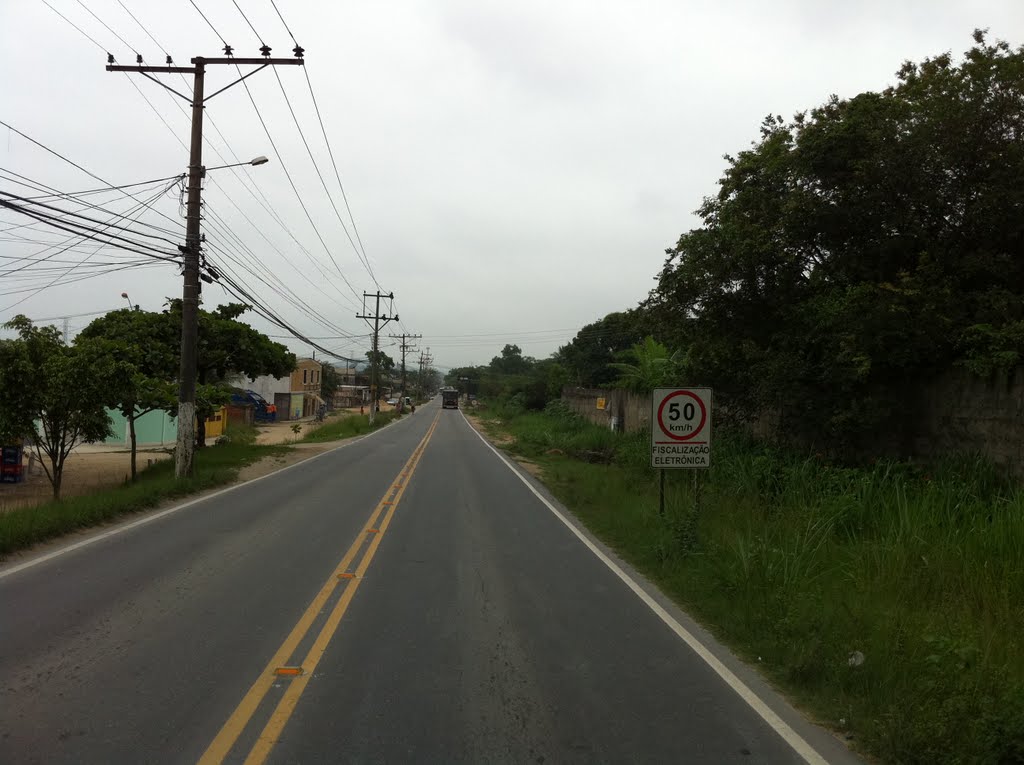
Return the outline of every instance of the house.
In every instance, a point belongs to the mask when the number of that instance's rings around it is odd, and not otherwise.
[[[314,359],[302,358],[297,360],[296,367],[290,377],[290,394],[291,398],[289,410],[290,419],[314,416],[319,406],[325,403],[321,396],[322,374],[322,364]]]
[[[360,406],[369,402],[369,389],[368,385],[355,385],[343,384],[336,389],[333,398],[332,404],[335,409],[342,408],[351,408]]]

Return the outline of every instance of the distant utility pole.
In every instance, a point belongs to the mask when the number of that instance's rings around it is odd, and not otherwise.
[[[425,398],[424,370],[428,369],[433,360],[432,356],[430,354],[430,349],[428,346],[426,353],[421,353],[419,359],[419,390],[420,398]]]
[[[412,340],[420,339],[423,335],[417,334],[401,333],[403,334],[393,334],[389,337],[401,340],[400,347],[402,355],[401,366],[402,394],[404,396],[408,395],[406,379],[406,356],[407,352],[416,350],[413,344],[407,341]]]
[[[368,324],[372,319],[373,336],[371,364],[371,403],[369,417],[370,425],[374,422],[376,408],[378,403],[377,393],[378,383],[378,359],[379,333],[381,326],[399,319],[398,315],[389,316],[380,312],[380,304],[382,299],[392,301],[387,310],[393,310],[393,293],[383,294],[378,291],[374,293],[363,293],[364,305],[362,314],[357,314],[356,318],[366,320]],[[367,314],[365,304],[366,298],[375,298],[375,309],[372,315]]]
[[[224,45],[224,58],[191,58],[192,67],[174,66],[171,57],[167,55],[166,66],[142,66],[142,55],[137,55],[137,66],[115,65],[113,56],[108,54],[107,71],[140,73],[191,104],[192,116],[185,246],[178,246],[183,255],[182,338],[181,345],[177,443],[175,463],[175,478],[187,478],[192,474],[195,443],[196,390],[201,240],[201,184],[206,171],[202,164],[202,145],[203,111],[205,102],[266,67],[280,65],[304,65],[303,49],[297,45],[293,50],[295,59],[271,58],[269,46],[261,47],[262,58],[233,58],[231,46]],[[252,65],[260,67],[204,98],[204,76],[207,65]],[[194,75],[192,98],[180,93],[154,77],[149,73]],[[203,275],[203,280],[212,281],[211,276]],[[254,160],[246,164],[261,164]]]

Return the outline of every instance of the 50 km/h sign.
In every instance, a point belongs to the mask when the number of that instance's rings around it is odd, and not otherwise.
[[[651,430],[651,465],[655,468],[710,468],[712,421],[712,388],[677,389],[661,388],[653,390]]]

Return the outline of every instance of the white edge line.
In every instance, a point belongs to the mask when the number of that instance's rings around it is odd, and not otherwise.
[[[310,462],[339,450],[353,445],[383,431],[400,420],[393,421],[378,429],[354,439],[348,440],[337,446],[264,475],[217,490],[164,510],[149,514],[133,522],[116,527],[0,571],[0,580],[20,572],[44,563],[66,554],[147,524],[196,504],[203,502],[276,475]]]
[[[646,605],[729,686],[798,754],[810,765],[828,765],[827,761],[802,737],[774,712],[761,698],[727,667],[695,636],[685,628],[656,601],[631,577],[588,538],[523,476],[502,453],[495,448],[467,419],[467,424],[480,439],[547,508],[603,563],[627,585],[642,602]]]

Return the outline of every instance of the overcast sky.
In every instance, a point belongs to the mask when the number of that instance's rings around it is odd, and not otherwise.
[[[488,2],[474,1],[370,2],[276,0],[300,45],[351,209],[377,282],[394,296],[401,321],[385,331],[421,333],[439,368],[486,362],[507,342],[517,342],[529,356],[547,357],[586,323],[634,305],[648,293],[668,247],[697,222],[692,212],[716,187],[727,154],[748,147],[766,113],[791,114],[819,105],[833,92],[845,97],[891,85],[901,61],[969,48],[975,26],[1019,46],[1024,36],[1024,3],[1017,0],[756,1]],[[217,56],[223,44],[188,0],[0,0],[0,119],[116,186],[176,175],[187,163],[188,105],[143,76],[105,72],[105,50],[130,65],[137,50],[149,64],[163,64],[164,54],[128,13],[128,9],[179,65],[196,55]],[[338,334],[365,335],[354,295],[377,288],[350,245],[292,120],[274,72],[267,68],[246,81],[280,156],[276,154],[242,85],[208,101],[206,133],[205,166],[266,155],[270,163],[241,171],[210,171],[206,188],[208,242],[229,255],[209,254],[214,261],[254,256],[262,266],[234,267],[246,285],[292,326],[331,349],[361,356],[368,342]],[[139,256],[91,247],[54,256],[64,271],[33,271],[55,265],[22,260],[45,246],[12,240],[60,241],[69,235],[41,226],[0,232],[0,322],[20,312],[35,318],[68,317],[72,332],[91,320],[82,314],[123,307],[122,290],[145,309],[159,311],[166,296],[181,296],[180,276],[172,263],[122,271],[64,284],[101,263],[135,262]],[[103,185],[0,126],[0,167],[63,191],[81,191]],[[292,65],[277,70],[336,207],[347,217],[303,72]],[[258,56],[258,38],[229,0],[196,0],[211,23],[240,56]],[[293,44],[268,0],[239,0],[253,28],[278,56],[290,56]],[[184,232],[176,190],[138,220]],[[234,67],[218,66],[207,74],[207,94],[236,78]],[[110,192],[92,202],[125,214],[135,201]],[[259,278],[299,296],[323,321],[272,292]],[[209,306],[230,300],[219,286],[205,286],[204,303]],[[24,196],[37,195],[6,176],[0,190]],[[32,222],[16,213],[2,212],[0,228]],[[290,185],[286,168],[315,223],[314,231]],[[253,325],[276,336],[283,332],[256,318]],[[97,41],[99,48],[57,14],[47,3]],[[281,339],[302,356],[310,352],[301,342]],[[165,75],[164,82],[185,91],[183,80]],[[161,186],[135,188],[141,199]]]

